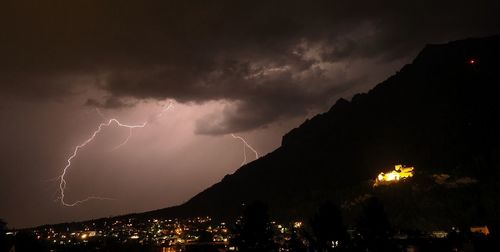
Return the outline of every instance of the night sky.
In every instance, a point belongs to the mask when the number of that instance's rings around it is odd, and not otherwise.
[[[0,183],[0,216],[12,227],[27,227],[41,224],[73,221],[162,208],[182,203],[238,168],[243,160],[243,146],[231,133],[243,136],[262,156],[280,145],[282,135],[315,114],[326,110],[340,97],[350,98],[355,93],[368,90],[411,61],[426,44],[500,33],[500,2],[495,0],[473,1],[412,1],[236,1],[107,1],[103,0],[41,1],[6,0],[0,6]],[[127,124],[149,123],[143,128],[134,129],[128,143],[115,150],[128,136],[130,130],[114,126],[103,128],[94,141],[81,149],[67,173],[66,201],[73,202],[92,195],[111,198],[115,200],[94,200],[72,207],[63,207],[58,199],[59,176],[74,148],[89,138],[102,121],[113,117]],[[171,102],[174,108],[159,114]],[[249,162],[254,157],[247,148]]]

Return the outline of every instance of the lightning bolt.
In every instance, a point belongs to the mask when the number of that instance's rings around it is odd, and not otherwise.
[[[112,151],[113,151],[123,146],[128,142],[132,135],[132,128],[129,128],[129,133],[126,139],[121,143],[113,148]]]
[[[231,134],[232,137],[239,140],[243,143],[243,156],[244,158],[240,166],[241,166],[245,165],[247,161],[246,150],[247,148],[251,150],[255,155],[255,159],[258,159],[259,157],[259,155],[257,151],[251,146],[248,143],[243,137],[235,135],[236,134]]]
[[[157,119],[161,117],[165,112],[173,108],[174,106],[172,102],[171,102],[161,110],[154,118]]]
[[[89,138],[82,143],[76,146],[72,154],[68,157],[66,166],[63,169],[61,175],[57,177],[59,181],[59,190],[60,194],[58,199],[63,206],[71,207],[86,202],[90,200],[115,200],[111,198],[100,197],[96,196],[90,196],[82,200],[78,200],[71,203],[65,202],[65,191],[67,184],[65,177],[68,171],[72,164],[72,160],[77,157],[79,151],[93,141],[102,130],[104,127],[108,127],[115,123],[118,127],[129,128],[129,134],[125,141],[120,144],[112,149],[116,149],[127,143],[130,138],[132,134],[132,130],[138,128],[144,128],[150,122],[148,121],[141,124],[133,125],[124,124],[114,118],[110,118],[107,122],[100,123],[97,129],[93,132]],[[172,101],[164,109],[153,118],[157,119],[163,115],[162,114],[173,107]],[[96,110],[101,117],[105,118],[97,108]]]
[[[171,103],[170,103],[160,111],[161,112],[157,114],[149,121],[153,121],[156,120],[161,117],[162,117],[165,112],[174,107],[175,106]],[[129,128],[128,135],[123,142],[112,149],[112,151],[113,151],[121,147],[127,143],[128,141],[132,136],[132,128]],[[102,114],[101,115],[102,117]]]
[[[132,128],[129,128],[129,133],[126,139],[121,143],[113,148],[112,147],[112,151],[113,151],[123,146],[128,142],[132,135]],[[95,108],[96,111],[99,116],[104,120],[108,120],[104,115],[99,109],[100,108]]]
[[[77,156],[79,151],[94,140],[104,127],[108,127],[114,123],[120,127],[123,127],[131,129],[138,128],[142,128],[146,126],[148,122],[138,125],[130,125],[124,124],[113,118],[114,119],[110,119],[105,123],[101,123],[97,129],[93,133],[90,138],[89,138],[79,145],[76,146],[72,154],[67,160],[67,163],[63,170],[61,175],[59,176],[60,182],[59,186],[60,194],[59,199],[61,204],[69,207],[77,205],[93,199],[97,199],[104,200],[110,198],[106,198],[94,196],[87,197],[86,199],[82,200],[75,201],[74,203],[67,203],[65,200],[65,189],[67,185],[65,178],[68,170],[72,164],[72,160]]]

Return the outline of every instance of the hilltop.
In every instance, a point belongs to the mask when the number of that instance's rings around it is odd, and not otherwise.
[[[495,196],[491,192],[500,191],[495,184],[499,177],[500,151],[500,79],[498,71],[500,67],[500,35],[486,38],[461,40],[444,44],[426,46],[411,63],[406,65],[398,72],[366,93],[356,95],[349,101],[341,98],[326,112],[310,119],[284,136],[280,147],[273,152],[241,168],[180,206],[152,212],[148,214],[175,215],[188,215],[207,214],[217,216],[233,216],[238,213],[243,203],[257,199],[267,201],[274,214],[292,218],[306,216],[322,201],[332,200],[341,204],[367,193],[375,193],[369,185],[378,173],[400,163],[417,167],[415,181],[428,181],[424,185],[431,190],[448,190],[449,196],[464,188],[473,188],[460,193],[464,196],[453,196],[458,205],[466,205],[473,197],[476,209],[465,219],[481,221],[498,216],[500,207],[488,196]],[[453,188],[444,186],[431,179],[433,175],[446,174],[453,179],[470,178],[474,183]],[[425,200],[438,202],[448,193],[431,191],[436,197],[427,196]],[[396,195],[412,193],[406,189],[395,195],[393,200],[402,200]],[[418,198],[424,194],[416,192],[414,197]],[[480,208],[485,215],[479,218]],[[457,205],[449,202],[449,209]],[[379,197],[387,198],[387,192]],[[426,202],[430,207],[434,204]]]

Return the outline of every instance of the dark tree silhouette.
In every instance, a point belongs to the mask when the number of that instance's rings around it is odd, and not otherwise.
[[[326,202],[319,207],[318,211],[311,220],[311,226],[314,238],[314,245],[318,251],[333,251],[340,248],[347,241],[348,237],[346,229],[344,225],[340,208],[331,202]]]
[[[361,215],[358,221],[358,228],[366,243],[367,249],[370,251],[394,251],[395,249],[390,242],[389,238],[391,234],[391,226],[384,207],[383,203],[376,197],[372,197],[367,200],[363,206]]]
[[[8,245],[7,246],[7,241],[5,235],[5,234],[7,223],[2,220],[4,219],[0,219],[0,251],[4,251],[6,250]]]
[[[372,197],[366,201],[363,207],[361,215],[358,221],[358,228],[361,233],[365,239],[369,240],[386,238],[389,234],[391,229],[390,223],[385,210],[383,203],[376,197]]]
[[[303,244],[300,238],[300,233],[299,235],[300,229],[292,228],[291,233],[291,235],[289,243],[289,251],[294,252],[305,252],[307,251],[307,247]]]
[[[14,237],[14,241],[15,251],[19,252],[38,251],[48,251],[48,250],[44,243],[37,240],[34,234],[30,232],[26,231],[19,231]]]
[[[235,238],[235,245],[237,245],[240,251],[275,251],[275,245],[273,241],[273,235],[272,228],[269,221],[268,208],[266,204],[259,201],[255,201],[247,206],[244,210],[242,217],[236,231],[237,235]]]

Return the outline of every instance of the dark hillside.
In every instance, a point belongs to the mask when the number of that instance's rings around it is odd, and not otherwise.
[[[340,203],[371,188],[358,185],[365,185],[381,171],[392,169],[393,165],[400,163],[416,167],[417,175],[427,178],[443,173],[458,177],[473,177],[484,188],[494,184],[499,177],[500,141],[500,36],[495,36],[487,38],[463,40],[440,45],[427,45],[412,63],[405,66],[397,73],[365,94],[355,95],[351,101],[340,99],[328,112],[315,116],[284,136],[281,147],[262,158],[245,166],[199,194],[181,206],[155,211],[149,214],[183,215],[206,214],[217,216],[231,216],[239,212],[242,203],[257,199],[267,201],[275,214],[290,217],[307,215],[324,200],[331,199]],[[474,192],[467,192],[467,197],[483,192],[478,189]],[[440,200],[427,197],[426,200]],[[498,214],[498,207],[492,214]]]

